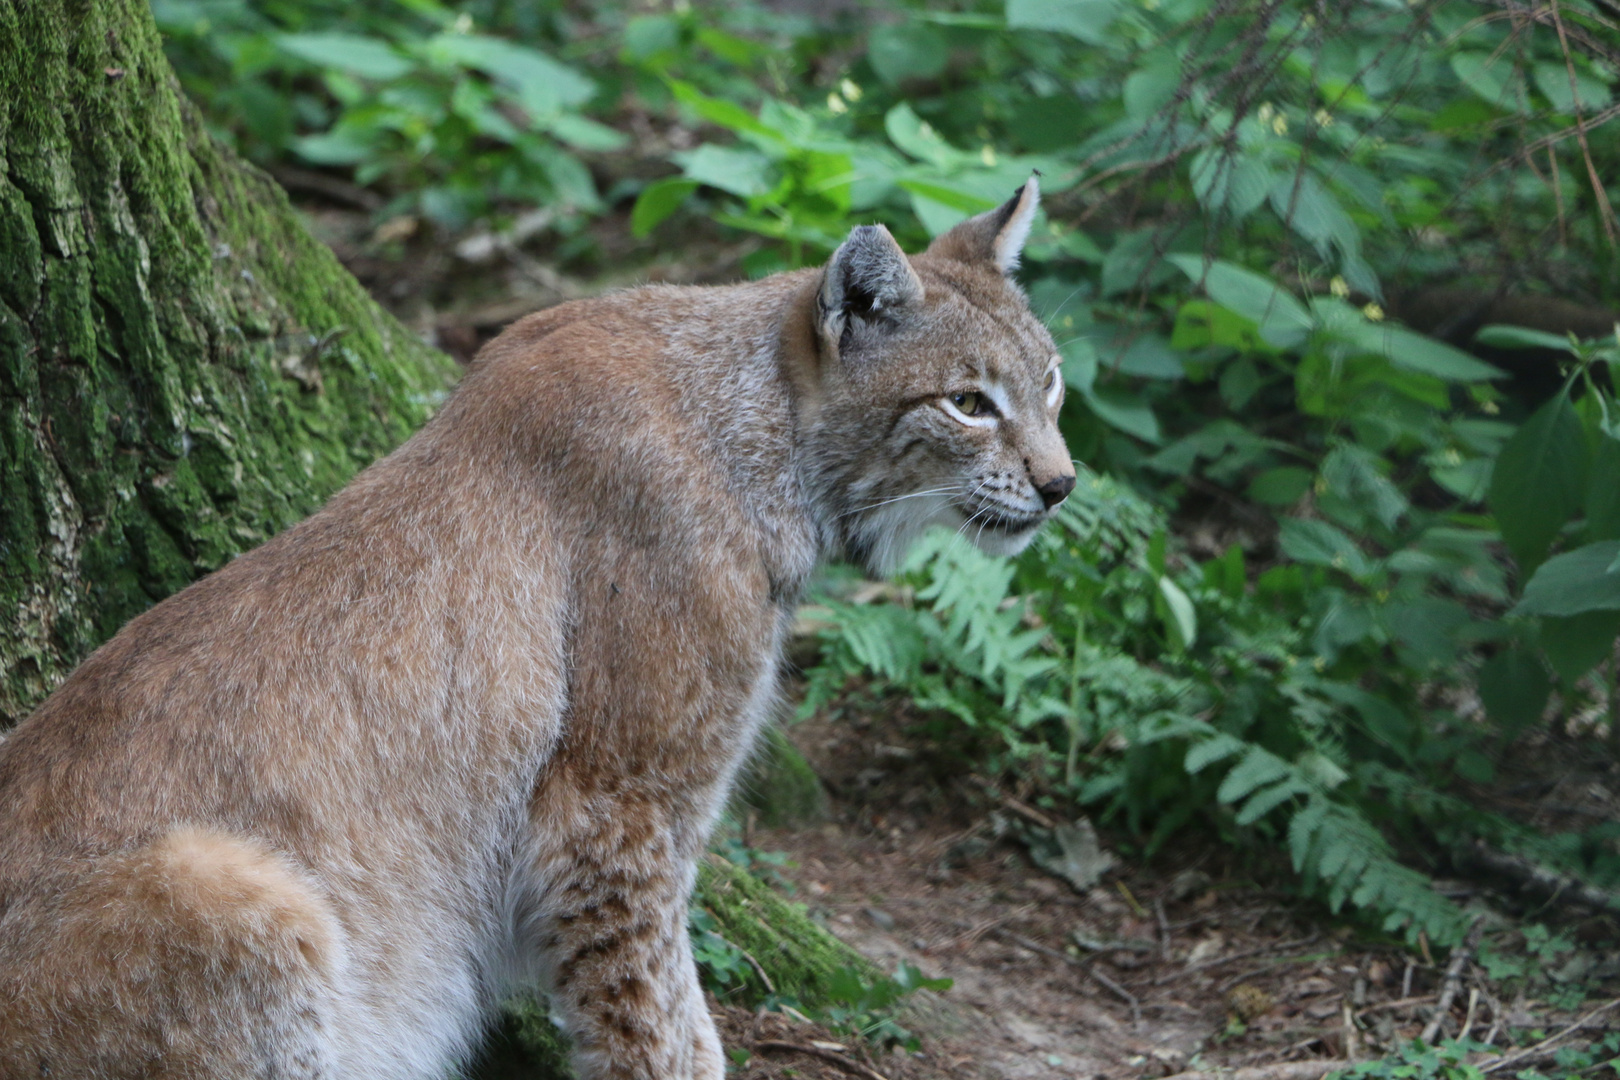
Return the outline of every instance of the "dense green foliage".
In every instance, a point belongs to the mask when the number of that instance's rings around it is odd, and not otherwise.
[[[706,221],[761,238],[744,264],[754,274],[823,260],[855,220],[884,220],[910,248],[1004,198],[1036,169],[1049,198],[1021,276],[1064,351],[1070,448],[1094,470],[1050,533],[1014,565],[986,558],[947,536],[931,540],[909,565],[905,603],[832,606],[825,663],[812,674],[810,707],[836,707],[851,694],[907,693],[933,714],[940,738],[989,737],[1004,767],[1035,775],[1049,796],[1098,806],[1155,846],[1196,819],[1241,842],[1285,844],[1305,886],[1415,940],[1456,941],[1464,922],[1412,856],[1481,841],[1598,884],[1620,884],[1620,825],[1546,837],[1470,801],[1506,748],[1550,725],[1620,743],[1620,402],[1620,341],[1495,326],[1461,352],[1470,311],[1427,322],[1434,338],[1398,322],[1430,285],[1574,301],[1601,312],[1620,305],[1613,185],[1620,172],[1620,15],[1600,0],[1525,5],[1478,0],[1320,5],[1183,0],[1012,0],[895,7],[874,23],[815,24],[739,4],[633,15],[608,7],[587,26],[557,7],[411,0],[365,10],[307,1],[159,0],[185,83],[254,157],[337,167],[449,227],[551,205],[560,237],[597,212],[626,213],[636,236],[682,235]],[[679,147],[647,169],[624,146],[633,121]]]

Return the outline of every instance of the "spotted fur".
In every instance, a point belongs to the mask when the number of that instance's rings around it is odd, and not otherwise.
[[[170,1080],[435,1078],[470,1051],[500,999],[516,987],[541,986],[571,1036],[584,1080],[720,1080],[724,1060],[695,975],[684,919],[695,867],[732,778],[771,706],[784,627],[818,557],[841,551],[882,572],[926,525],[943,522],[994,551],[1018,550],[1074,483],[1058,429],[1053,344],[1007,276],[1037,199],[1033,182],[1006,206],[965,223],[910,260],[882,228],[858,228],[825,268],[716,289],[646,288],[551,309],[518,322],[483,352],[439,415],[403,447],[362,474],[313,517],[133,620],[2,743],[0,756],[0,1077]]]

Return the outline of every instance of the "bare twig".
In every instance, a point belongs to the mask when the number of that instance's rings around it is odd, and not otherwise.
[[[1155,978],[1154,985],[1159,985],[1172,979],[1222,966],[1234,962],[1255,957],[1267,953],[1297,949],[1315,942],[1320,935],[1314,933],[1305,938],[1279,945],[1269,945],[1234,953],[1224,957],[1187,966],[1176,971],[1163,973]],[[1276,959],[1286,959],[1291,958],[1280,956]]]
[[[869,1080],[888,1080],[881,1073],[855,1060],[837,1052],[816,1047],[779,1040],[763,1040],[752,1044],[755,1050],[772,1050],[796,1052],[826,1060],[856,1075],[865,1077]]]
[[[1599,1016],[1620,1005],[1620,998],[1616,998],[1592,1010],[1558,1032],[1527,1049],[1506,1055],[1489,1064],[1482,1067],[1481,1071],[1488,1074],[1498,1071],[1532,1057],[1584,1027]]]
[[[1357,1017],[1364,1017],[1374,1012],[1406,1008],[1426,1003],[1435,1000],[1436,995],[1431,994],[1412,997],[1405,997],[1394,1000],[1372,1004],[1362,1009],[1357,1013]]]
[[[1453,951],[1443,978],[1439,999],[1432,1016],[1420,1035],[1423,1042],[1432,1044],[1439,1033],[1443,1021],[1449,1014],[1453,1002],[1461,986],[1462,978],[1478,946],[1484,927],[1484,917],[1477,917],[1460,945]]]

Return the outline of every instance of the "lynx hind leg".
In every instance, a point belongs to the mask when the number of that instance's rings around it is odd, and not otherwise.
[[[322,897],[286,859],[252,842],[209,830],[182,827],[133,852],[106,857],[69,885],[0,952],[0,1076],[140,1077],[155,1080],[217,1080],[224,1077],[314,1080],[336,1076],[326,1034],[333,976],[341,966],[341,933]]]
[[[581,1080],[722,1080],[725,1070],[721,1044],[699,983],[687,929],[687,911],[693,867],[655,859],[638,866],[633,854],[582,866],[576,863],[544,943],[553,1007],[574,1044],[574,1066]]]

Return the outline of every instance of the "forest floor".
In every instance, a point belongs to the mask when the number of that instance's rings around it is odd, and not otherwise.
[[[1614,919],[1472,882],[1455,882],[1454,895],[1477,905],[1492,932],[1525,919],[1553,926],[1546,939],[1526,936],[1519,951],[1449,967],[1447,960],[1359,930],[1291,893],[1291,872],[1206,838],[1187,840],[1145,861],[1122,841],[1101,838],[1119,856],[1111,871],[1084,892],[1035,865],[1027,840],[1061,821],[974,774],[970,761],[942,755],[900,710],[833,721],[817,717],[788,730],[831,794],[828,819],[794,828],[743,828],[744,847],[786,857],[770,876],[817,920],[888,973],[903,961],[953,986],[910,996],[897,1019],[920,1039],[920,1051],[884,1050],[786,1012],[763,1013],[713,1000],[737,1080],[862,1078],[894,1080],[1136,1080],[1237,1069],[1227,1080],[1317,1080],[1332,1067],[1391,1054],[1431,1026],[1430,1040],[1467,1035],[1483,1044],[1470,1059],[1503,1076],[1555,1063],[1595,1076],[1594,1045],[1607,1038],[1620,1054],[1620,936]],[[705,283],[739,279],[739,260],[759,245],[704,233],[632,246],[623,216],[596,220],[583,244],[593,256],[571,274],[526,252],[524,230],[546,222],[516,223],[513,232],[440,241],[405,217],[374,226],[369,214],[340,206],[341,199],[302,205],[312,228],[386,307],[463,363],[508,322],[549,305],[647,281]],[[1555,832],[1562,817],[1620,819],[1620,778],[1613,763],[1579,760],[1578,745],[1554,742],[1505,771],[1497,808]],[[1523,1057],[1501,1058],[1511,1047],[1532,1048]]]
[[[1288,893],[1286,868],[1259,866],[1206,839],[1176,846],[1147,862],[1122,857],[1101,882],[1083,893],[1034,864],[1022,837],[1049,814],[996,790],[939,753],[895,715],[835,721],[816,718],[789,729],[833,796],[829,820],[798,828],[747,830],[747,846],[788,856],[781,883],[835,934],[890,972],[902,961],[955,983],[945,994],[920,993],[899,1019],[921,1037],[921,1052],[879,1054],[816,1026],[716,1003],[728,1048],[757,1048],[736,1075],[743,1080],[871,1076],[800,1050],[758,1049],[764,1041],[817,1049],[837,1044],[888,1080],[1065,1078],[1111,1080],[1250,1068],[1239,1080],[1316,1080],[1331,1067],[1384,1056],[1424,1031],[1450,985],[1437,1036],[1465,1035],[1503,1050],[1555,1034],[1620,995],[1620,954],[1608,926],[1568,924],[1570,936],[1592,947],[1559,954],[1565,969],[1531,997],[1527,982],[1468,962],[1448,978],[1448,961],[1371,937]],[[1546,1067],[1561,1044],[1584,1045],[1620,1029],[1620,1008],[1613,1008],[1519,1064]],[[1482,1046],[1472,1057],[1488,1065],[1498,1054]]]

